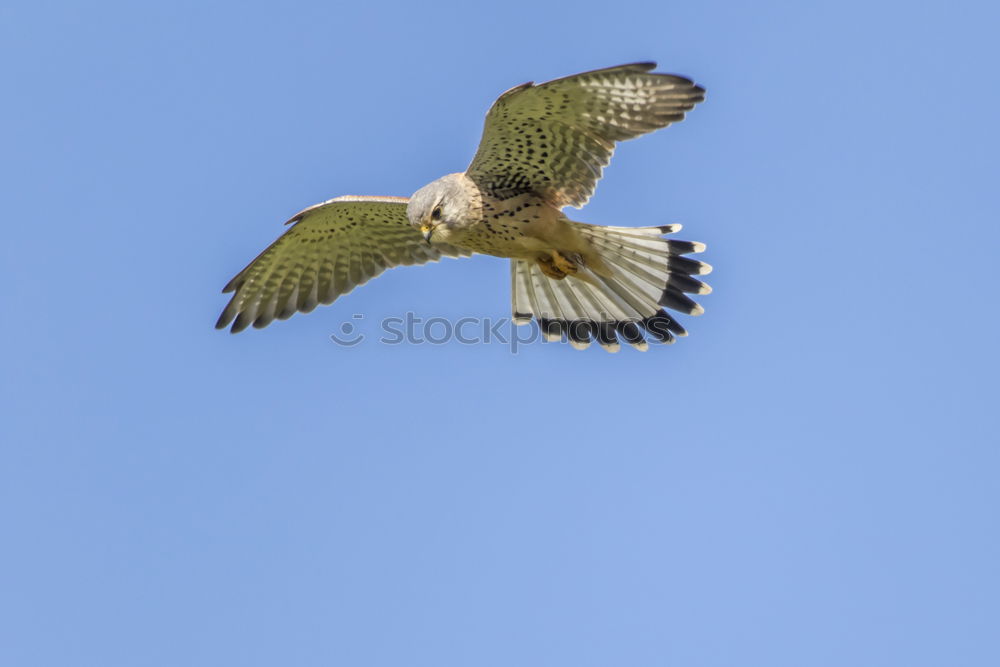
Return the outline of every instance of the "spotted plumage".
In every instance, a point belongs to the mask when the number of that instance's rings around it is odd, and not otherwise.
[[[668,343],[687,332],[663,307],[695,316],[703,311],[687,294],[707,294],[711,289],[695,277],[710,272],[710,266],[684,256],[704,250],[702,244],[665,239],[680,225],[635,228],[588,225],[570,220],[560,210],[566,206],[581,207],[589,200],[618,142],[676,123],[704,97],[704,90],[684,77],[652,72],[654,63],[640,63],[587,72],[539,85],[523,84],[503,93],[488,112],[479,148],[467,172],[448,175],[420,189],[411,198],[341,197],[307,209],[292,218],[293,227],[234,278],[223,291],[236,291],[216,325],[237,332],[251,325],[257,328],[331,301],[390,267],[478,253],[511,258],[513,316],[518,324],[535,319],[548,339],[564,338],[578,348],[595,341],[612,352],[618,349],[619,339],[645,350],[647,338]]]
[[[684,119],[684,114],[704,99],[704,90],[684,77],[649,72],[656,67],[654,63],[639,63],[590,72],[555,80],[538,86],[528,83],[513,88],[500,96],[488,113],[480,146],[466,173],[485,191],[500,199],[526,192],[533,192],[556,207],[571,206],[579,208],[588,201],[612,155],[615,142],[635,137]]]
[[[442,244],[429,245],[409,226],[406,216],[407,199],[396,197],[360,197],[344,196],[307,208],[286,222],[293,226],[230,281],[222,291],[236,292],[216,323],[218,329],[232,324],[233,333],[241,331],[251,325],[260,329],[276,319],[286,319],[296,312],[311,312],[318,304],[328,304],[391,267],[437,261],[444,256],[455,257],[471,255],[471,251]]]

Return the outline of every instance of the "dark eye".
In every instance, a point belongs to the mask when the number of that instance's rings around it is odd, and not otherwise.
[[[440,206],[439,206],[435,208],[434,208],[431,215],[432,219],[437,220],[441,219],[442,211]]]

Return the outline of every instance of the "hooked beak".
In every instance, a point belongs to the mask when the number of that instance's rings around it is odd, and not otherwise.
[[[428,244],[430,244],[432,235],[434,231],[434,226],[426,222],[421,226],[420,230],[423,237]]]

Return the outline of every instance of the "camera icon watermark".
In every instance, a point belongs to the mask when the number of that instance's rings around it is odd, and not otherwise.
[[[341,324],[339,333],[330,334],[331,340],[338,345],[346,347],[353,347],[363,342],[366,338],[365,334],[360,331],[360,325],[364,318],[364,314],[354,314],[351,321],[346,321]]]

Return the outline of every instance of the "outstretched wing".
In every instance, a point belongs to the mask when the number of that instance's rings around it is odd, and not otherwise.
[[[442,256],[460,256],[472,253],[444,244],[429,245],[409,223],[406,214],[407,199],[394,197],[348,197],[336,198],[303,210],[285,223],[294,225],[232,279],[222,291],[235,293],[215,324],[219,330],[232,323],[231,332],[236,333],[252,324],[256,329],[266,326],[275,319],[286,319],[297,311],[310,313],[319,303],[328,304],[391,267],[437,261]]]
[[[704,99],[704,89],[684,77],[650,72],[656,63],[635,63],[573,75],[536,86],[529,82],[506,92],[498,98],[488,113],[480,146],[467,172],[480,188],[500,199],[530,192],[539,195],[555,206],[583,206],[591,196],[612,155],[615,142],[636,137],[682,120],[686,112]]]

